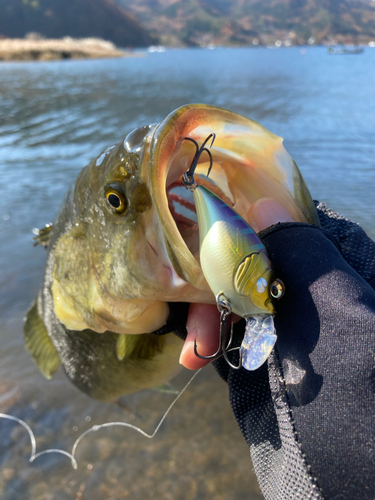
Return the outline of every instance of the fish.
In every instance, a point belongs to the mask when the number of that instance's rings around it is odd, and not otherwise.
[[[114,401],[121,395],[164,384],[180,370],[179,360],[190,303],[216,304],[216,298],[204,275],[200,261],[199,230],[193,196],[185,188],[181,179],[194,158],[194,145],[185,139],[190,138],[199,143],[214,131],[217,139],[211,149],[213,167],[208,177],[209,159],[200,157],[195,170],[195,180],[198,185],[206,188],[242,217],[258,233],[255,214],[261,200],[270,199],[291,220],[319,225],[318,217],[310,194],[298,167],[283,146],[283,140],[249,118],[221,108],[204,104],[188,104],[170,113],[161,123],[141,126],[132,131],[116,144],[108,148],[83,169],[68,192],[55,222],[39,232],[36,241],[47,248],[45,274],[40,292],[26,315],[24,325],[25,345],[44,376],[50,379],[60,364],[72,383],[91,397],[105,401]]]

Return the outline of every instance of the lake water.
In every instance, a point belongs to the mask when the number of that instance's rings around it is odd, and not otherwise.
[[[313,196],[360,224],[374,239],[375,131],[375,49],[367,49],[360,55],[330,56],[323,47],[272,50],[264,49],[173,50],[124,59],[0,64],[0,412],[10,413],[26,421],[35,432],[38,450],[54,447],[70,451],[75,438],[91,425],[116,420],[134,423],[151,433],[173,396],[149,390],[124,399],[130,410],[89,400],[69,383],[60,369],[49,383],[41,376],[23,347],[22,319],[42,280],[45,251],[32,246],[32,229],[54,220],[66,190],[83,166],[107,146],[117,142],[135,127],[157,122],[182,104],[198,102],[217,105],[248,116],[283,138],[286,148],[298,164]],[[211,368],[201,373],[175,407],[155,439],[150,441],[126,429],[107,429],[85,438],[77,454],[78,470],[73,470],[68,459],[61,455],[45,455],[29,465],[30,445],[26,430],[9,421],[0,421],[0,496],[6,500],[59,500],[172,499],[257,500],[261,498],[252,472],[247,446],[237,429],[227,401],[227,389]],[[180,388],[190,375],[184,372],[174,385]]]

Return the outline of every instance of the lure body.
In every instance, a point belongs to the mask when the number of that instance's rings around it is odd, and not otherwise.
[[[230,305],[232,311],[246,319],[246,326],[245,335],[240,350],[241,365],[248,370],[254,370],[262,365],[268,357],[277,339],[273,324],[274,309],[270,296],[270,286],[273,279],[273,272],[264,246],[256,234],[243,218],[208,189],[202,186],[196,186],[193,192],[197,213],[199,229],[201,268],[208,283],[215,296],[224,296]]]
[[[272,281],[272,274],[271,263],[262,242],[245,220],[213,193],[203,186],[198,186],[193,192],[198,218],[200,245],[200,257],[202,270],[207,281],[216,297],[222,291],[230,303],[234,312],[242,317],[274,313],[274,309],[269,292],[269,286]]]

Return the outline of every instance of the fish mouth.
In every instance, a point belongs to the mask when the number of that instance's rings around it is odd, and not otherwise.
[[[208,188],[244,218],[255,231],[260,231],[252,215],[256,205],[262,198],[270,198],[291,216],[291,220],[319,225],[312,198],[296,164],[283,147],[283,140],[252,120],[237,114],[217,107],[200,104],[191,104],[174,111],[153,131],[148,158],[148,178],[151,194],[164,235],[170,260],[179,277],[199,290],[207,290],[208,286],[203,276],[199,262],[199,230],[193,196],[182,182],[182,176],[190,167],[195,154],[195,145],[185,138],[194,139],[200,146],[211,133],[216,133],[215,142],[210,150],[213,158],[212,171],[207,175],[210,165],[209,156],[205,153],[201,155],[194,176],[195,182]]]
[[[186,189],[181,180],[179,181],[175,181],[166,187],[166,193],[168,201],[168,207],[171,215],[181,236],[190,252],[197,260],[199,263],[199,231],[194,200],[192,193]]]
[[[166,186],[166,193],[168,201],[168,205],[169,211],[184,242],[188,250],[198,263],[200,263],[199,250],[199,229],[196,210],[193,193],[185,187],[181,177]],[[232,203],[221,189],[220,186],[213,183],[204,175],[197,173],[195,176],[195,182],[199,185],[207,187],[230,205],[232,205]],[[203,162],[203,166],[198,167],[198,170],[206,168],[207,164]]]

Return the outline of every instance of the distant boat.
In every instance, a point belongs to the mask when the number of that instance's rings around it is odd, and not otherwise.
[[[153,53],[158,52],[158,53],[167,51],[165,47],[160,45],[156,46],[153,45],[148,48],[148,52]]]
[[[337,48],[329,47],[328,52],[331,55],[343,55],[358,54],[363,53],[364,50],[363,47],[351,47]]]

